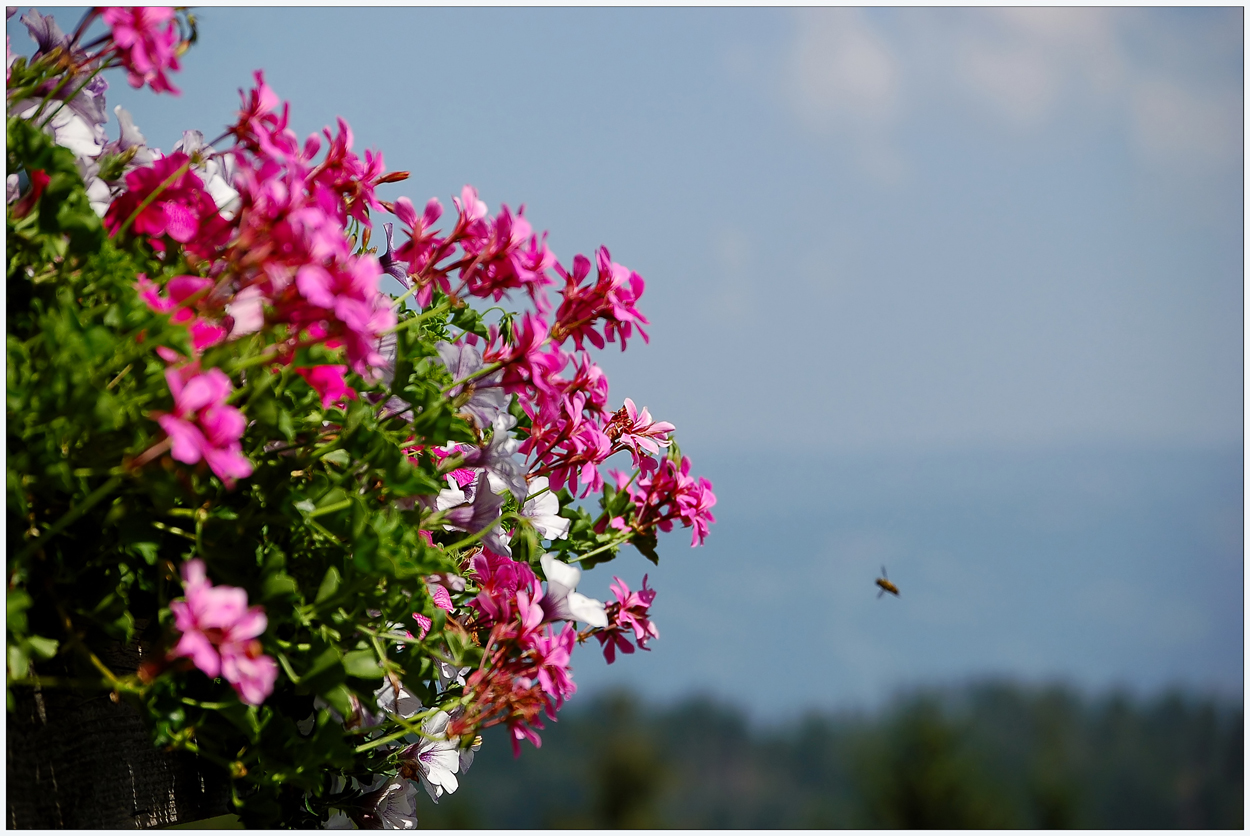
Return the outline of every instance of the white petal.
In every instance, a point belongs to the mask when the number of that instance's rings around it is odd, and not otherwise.
[[[607,627],[608,623],[604,603],[576,592],[571,592],[567,599],[567,606],[574,619],[585,623],[593,627]]]
[[[574,590],[580,581],[581,572],[578,568],[559,560],[550,554],[544,554],[540,559],[540,563],[549,583],[561,586],[568,590]]]

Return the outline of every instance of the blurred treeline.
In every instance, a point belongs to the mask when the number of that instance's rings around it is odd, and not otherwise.
[[[525,745],[520,759],[514,761],[505,732],[489,729],[478,758],[456,794],[435,805],[422,793],[418,812],[422,828],[839,828],[1243,828],[1243,712],[1240,704],[1176,692],[1142,701],[1118,693],[1090,699],[1064,687],[1032,688],[993,682],[955,689],[916,691],[871,714],[814,714],[785,726],[753,727],[742,712],[711,700],[693,699],[663,710],[647,706],[625,692],[571,705],[544,731],[541,750]]]

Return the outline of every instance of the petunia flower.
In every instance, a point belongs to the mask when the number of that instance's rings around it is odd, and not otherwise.
[[[379,708],[388,713],[397,715],[403,719],[407,719],[415,715],[423,706],[422,701],[401,685],[397,695],[393,683],[388,682],[373,693]]]
[[[529,480],[528,493],[532,498],[526,501],[520,511],[521,516],[526,517],[543,538],[553,540],[567,538],[572,521],[559,515],[560,507],[558,498],[549,488],[549,479],[545,476],[540,476]]]
[[[539,559],[548,584],[547,591],[541,602],[547,620],[562,619],[568,621],[579,621],[594,627],[603,628],[609,626],[604,603],[574,591],[581,578],[581,570],[564,562],[549,554],[545,554]]]
[[[391,779],[379,789],[373,791],[362,798],[360,811],[356,813],[357,824],[364,829],[413,829],[417,827],[416,808],[416,785],[410,781],[398,776]]]
[[[460,767],[459,747],[455,738],[448,738],[446,732],[450,717],[448,713],[440,710],[422,723],[422,739],[400,752],[401,773],[407,777],[417,777],[435,804],[442,795],[455,792],[458,787],[457,773]]]
[[[503,370],[497,370],[451,389],[448,394],[454,401],[466,391],[470,394],[458,408],[473,417],[479,428],[486,429],[502,413],[507,409],[508,396],[502,386]],[[481,371],[485,365],[481,354],[475,347],[462,342],[454,344],[443,341],[436,345],[439,356],[454,381],[462,380]]]

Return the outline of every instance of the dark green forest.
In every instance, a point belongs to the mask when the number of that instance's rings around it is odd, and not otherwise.
[[[624,692],[568,705],[557,723],[549,723],[540,750],[525,744],[520,759],[514,761],[505,731],[491,728],[473,766],[454,795],[435,805],[422,793],[418,806],[421,828],[1243,828],[1243,709],[1238,703],[1173,692],[1146,699],[1115,693],[1090,698],[1066,687],[1027,687],[1004,683],[983,683],[960,688],[912,691],[876,712],[812,714],[785,726],[754,727],[743,712],[709,699],[691,699],[664,709],[649,706]]]

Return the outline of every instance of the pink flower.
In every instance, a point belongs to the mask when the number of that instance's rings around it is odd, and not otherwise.
[[[635,649],[625,634],[631,631],[639,649],[648,650],[647,642],[660,636],[649,616],[649,608],[655,597],[655,591],[647,588],[647,576],[643,578],[642,589],[633,593],[619,577],[614,577],[615,582],[610,588],[618,600],[606,606],[609,625],[595,634],[601,643],[606,660],[610,664],[614,662],[616,649],[631,655]]]
[[[345,399],[356,399],[357,395],[355,391],[345,383],[344,376],[348,370],[346,365],[323,365],[310,368],[296,368],[295,372],[305,379],[317,392],[320,396],[323,408],[328,408],[332,405]]]
[[[553,634],[550,629],[535,636],[531,649],[533,663],[537,670],[537,680],[545,693],[551,696],[557,709],[576,692],[576,686],[572,679],[569,665],[572,649],[577,637],[577,630],[573,624],[567,622],[560,634]]]
[[[211,678],[222,676],[233,686],[243,703],[260,705],[272,691],[277,677],[277,665],[273,659],[263,654],[257,637],[264,632],[268,621],[260,606],[248,608],[246,590],[227,586],[213,586],[207,579],[203,560],[193,559],[184,564],[182,571],[185,600],[170,602],[170,609],[175,619],[175,628],[182,634],[170,656],[190,658],[195,666]]]
[[[485,550],[472,558],[470,567],[477,576],[480,592],[470,605],[491,621],[508,621],[516,609],[516,598],[519,590],[528,589],[537,585],[537,578],[526,563]]]
[[[622,409],[615,413],[611,421],[605,429],[605,434],[615,443],[633,452],[635,467],[643,466],[643,462],[654,462],[654,460],[646,458],[643,453],[654,455],[659,453],[660,449],[669,447],[672,443],[668,436],[676,429],[672,423],[653,421],[645,407],[639,414],[632,399],[626,398]]]
[[[581,282],[589,276],[590,261],[581,255],[575,256],[572,273],[557,264],[556,269],[566,280],[562,303],[556,313],[556,323],[552,328],[553,339],[560,342],[571,335],[580,350],[584,338],[599,348],[604,348],[604,339],[611,343],[619,334],[622,351],[626,346],[626,341],[636,326],[644,341],[648,341],[648,336],[641,326],[650,323],[634,306],[645,289],[645,282],[637,273],[611,261],[608,249],[601,246],[597,253],[598,276],[593,284],[583,287]],[[605,321],[603,336],[594,329],[600,319]]]
[[[693,528],[692,546],[702,545],[708,534],[710,524],[716,521],[710,510],[716,503],[711,482],[701,476],[697,481],[689,475],[690,461],[684,456],[679,466],[667,457],[657,464],[652,460],[643,470],[635,486],[630,488],[630,494],[636,504],[633,527],[642,532],[658,527],[662,531],[671,531],[674,520],[680,520],[684,526]]]
[[[152,246],[159,251],[164,251],[165,244],[161,239],[164,235],[185,246],[188,251],[205,258],[210,257],[229,237],[229,226],[219,214],[216,204],[198,176],[189,169],[190,159],[184,152],[178,152],[156,160],[152,165],[134,169],[125,176],[127,190],[111,204],[104,218],[105,227],[115,236],[128,219],[137,212],[132,228],[135,233],[153,238]],[[154,198],[140,211],[140,207],[150,198]]]
[[[173,9],[168,7],[109,7],[102,11],[103,20],[111,27],[113,40],[117,53],[128,72],[128,80],[132,87],[139,88],[146,82],[154,92],[169,92],[177,95],[181,92],[169,82],[164,71],[168,69],[176,71],[180,69],[177,54],[179,39]]]
[[[172,322],[186,325],[190,333],[194,351],[197,355],[205,348],[224,340],[228,333],[224,326],[196,316],[199,309],[207,309],[205,294],[214,285],[211,279],[195,276],[177,276],[170,279],[166,286],[167,296],[162,296],[157,286],[143,274],[139,274],[135,287],[141,297],[155,312],[169,313]]]
[[[246,420],[238,409],[224,403],[233,388],[229,378],[218,368],[201,374],[195,365],[178,370],[167,368],[165,377],[174,398],[174,412],[153,414],[172,442],[171,457],[178,461],[193,465],[203,459],[228,486],[233,486],[235,479],[250,476],[253,468],[242,453],[240,439],[246,427]]]
[[[420,630],[417,640],[422,640],[429,631],[432,625],[432,620],[423,614],[414,612],[412,615],[413,619],[418,623]]]
[[[454,608],[448,590],[440,584],[427,584],[427,588],[435,606],[449,613],[454,612]]]

